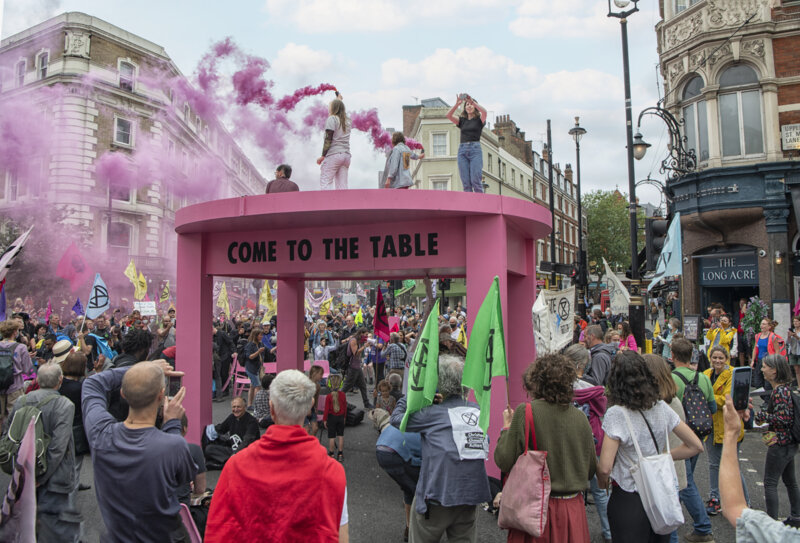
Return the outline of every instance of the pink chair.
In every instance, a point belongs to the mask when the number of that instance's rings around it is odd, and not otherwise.
[[[232,368],[232,373],[234,381],[233,394],[234,398],[240,396],[245,392],[249,391],[251,385],[249,376],[245,372],[243,367],[239,364],[237,360],[235,365]]]
[[[190,512],[189,508],[183,503],[181,503],[179,513],[182,522],[189,536],[189,543],[202,543],[202,539]]]
[[[226,381],[222,386],[220,394],[227,389],[231,382],[234,376],[236,369],[238,365],[238,353],[232,353],[232,362],[228,377]]]
[[[323,368],[324,372],[322,377],[326,379],[330,376],[329,361],[327,360],[317,360],[313,361],[309,360],[304,360],[304,370],[307,374],[309,372],[312,365],[317,365]]]

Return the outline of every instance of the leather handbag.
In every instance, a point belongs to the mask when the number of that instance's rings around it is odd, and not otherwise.
[[[537,537],[541,536],[547,523],[547,517],[551,483],[547,461],[547,451],[537,451],[536,438],[531,403],[526,404],[526,428],[525,449],[522,455],[518,457],[510,472],[503,489],[498,520],[499,527],[505,529],[515,529]],[[528,451],[528,444],[532,441],[533,449]]]

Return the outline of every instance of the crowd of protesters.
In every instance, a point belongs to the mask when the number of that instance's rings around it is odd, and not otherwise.
[[[231,415],[204,429],[203,448],[185,441],[184,388],[168,397],[165,380],[181,374],[181,361],[174,342],[176,315],[172,309],[151,322],[136,312],[116,312],[92,320],[79,317],[63,322],[54,314],[44,323],[18,313],[0,324],[0,351],[13,359],[13,380],[0,394],[4,434],[24,406],[38,405],[49,441],[46,472],[37,475],[37,534],[40,541],[82,541],[81,513],[75,506],[82,465],[87,454],[91,458],[97,502],[110,541],[186,541],[189,535],[178,514],[182,504],[205,508],[207,519],[197,519],[208,541],[245,539],[349,541],[344,429],[348,408],[347,391],[357,389],[377,431],[375,450],[377,463],[401,488],[405,510],[405,539],[412,541],[474,541],[481,503],[503,507],[503,496],[487,477],[488,439],[497,438],[494,462],[507,475],[530,446],[546,452],[551,484],[546,523],[540,537],[511,528],[508,541],[590,542],[585,496],[592,495],[605,541],[677,541],[677,533],[656,534],[632,477],[637,447],[647,457],[669,450],[676,469],[675,492],[691,517],[690,541],[713,541],[710,517],[723,512],[746,542],[800,537],[800,499],[794,467],[792,372],[772,322],[766,318],[752,344],[752,364],[761,370],[767,401],[756,410],[737,413],[730,407],[731,369],[743,347],[730,318],[722,311],[709,315],[705,346],[686,341],[675,316],[668,321],[653,354],[642,355],[628,325],[596,310],[586,321],[576,318],[576,341],[561,354],[541,355],[520,376],[529,397],[533,436],[527,436],[526,405],[508,407],[499,436],[484,436],[485,445],[460,448],[452,413],[478,416],[479,405],[467,401],[461,381],[469,333],[464,309],[448,307],[438,318],[440,347],[438,393],[433,405],[411,413],[403,432],[398,430],[407,408],[403,382],[425,317],[414,305],[398,308],[399,326],[386,342],[370,334],[375,307],[345,306],[307,318],[305,340],[309,372],[289,370],[276,375],[263,372],[264,364],[280,356],[276,320],[252,309],[214,318],[214,399],[230,397]],[[768,438],[764,478],[766,514],[748,508],[749,494],[736,460],[746,421],[752,418]],[[690,384],[700,390],[714,427],[710,434],[700,436],[687,420],[683,399]],[[704,449],[709,467],[710,496],[702,499],[693,476]],[[232,396],[228,377],[232,371],[242,371],[251,379],[250,397]],[[340,347],[347,349],[348,364],[341,371],[316,365]],[[778,522],[778,481],[786,487],[791,508],[785,523]],[[206,469],[223,470],[215,489],[206,489]],[[7,522],[0,530],[4,538],[14,526]]]

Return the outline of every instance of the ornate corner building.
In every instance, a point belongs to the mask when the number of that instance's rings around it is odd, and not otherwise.
[[[146,140],[163,149],[181,165],[176,177],[187,184],[197,175],[201,157],[214,157],[220,165],[217,193],[221,198],[263,193],[266,181],[215,116],[202,116],[176,94],[174,86],[190,86],[162,46],[85,13],[67,12],[6,38],[0,42],[0,102],[29,104],[32,109],[43,113],[54,135],[52,144],[44,146],[33,133],[27,147],[20,146],[20,166],[0,164],[0,216],[20,208],[36,210],[37,214],[56,205],[64,210],[63,223],[80,226],[88,232],[85,244],[101,248],[109,261],[123,267],[133,257],[138,268],[151,277],[173,280],[177,238],[174,229],[175,210],[200,200],[187,192],[178,192],[157,176],[133,186],[101,182],[95,169],[99,159],[108,152],[134,155]]]
[[[696,150],[697,170],[669,184],[673,211],[680,211],[683,231],[683,276],[684,308],[686,314],[704,314],[709,303],[720,302],[730,312],[738,315],[739,299],[758,295],[770,304],[782,330],[790,326],[790,311],[800,294],[800,237],[797,232],[800,215],[800,0],[660,0],[661,19],[656,27],[661,71],[665,83],[665,107],[681,121],[688,148]]]

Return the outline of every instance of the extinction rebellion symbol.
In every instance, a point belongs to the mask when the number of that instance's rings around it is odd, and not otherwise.
[[[468,426],[473,426],[477,425],[478,421],[478,417],[475,413],[471,412],[466,412],[461,414],[461,417],[465,424],[470,425]]]

